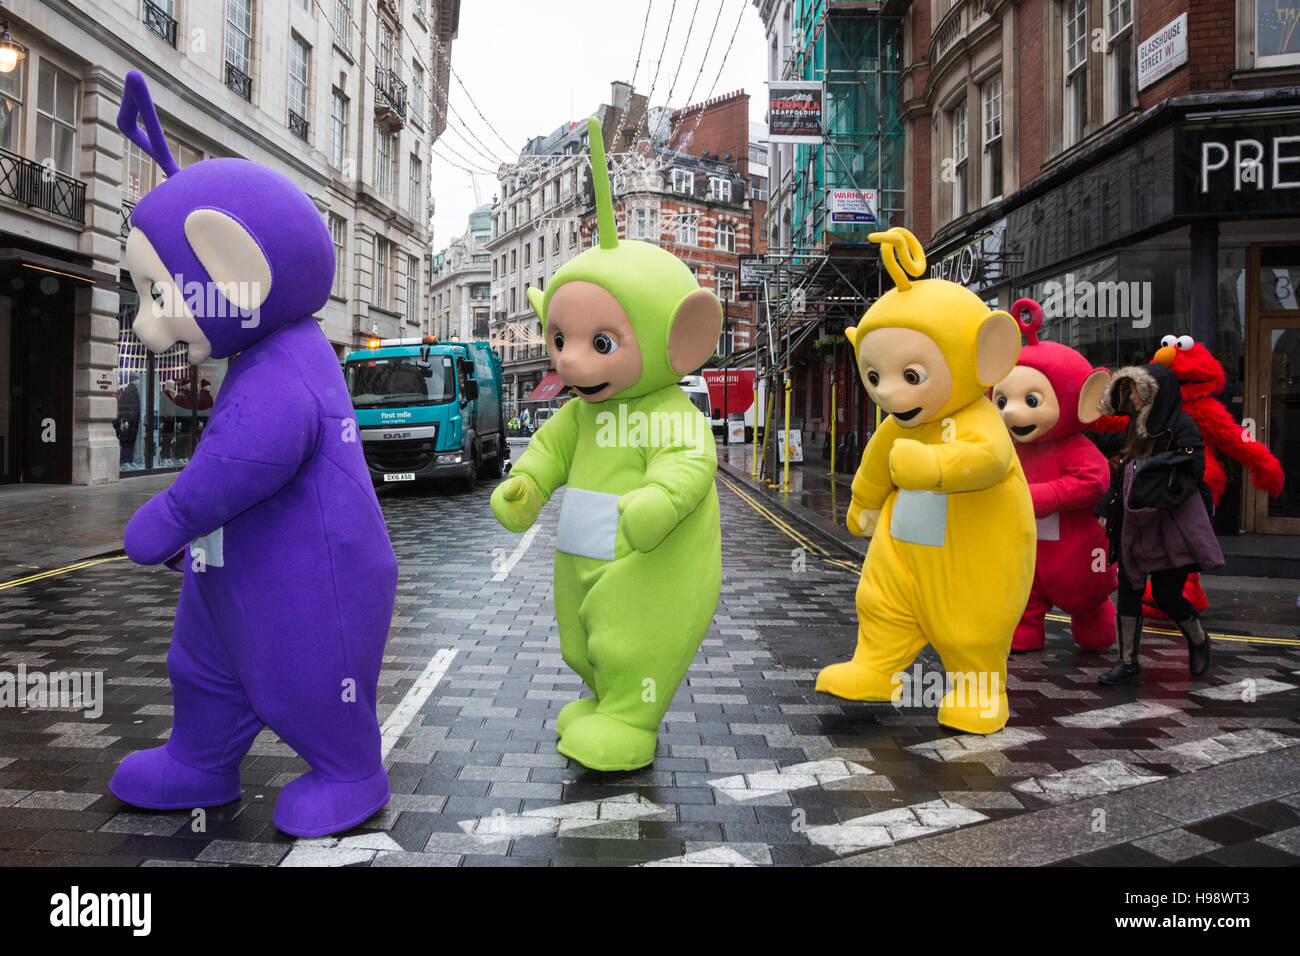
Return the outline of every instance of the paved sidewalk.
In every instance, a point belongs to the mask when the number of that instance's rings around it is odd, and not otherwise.
[[[790,467],[790,491],[786,492],[751,477],[753,445],[718,445],[719,467],[724,476],[743,485],[767,507],[779,510],[786,518],[833,541],[849,555],[861,561],[870,539],[851,536],[845,525],[851,497],[851,475],[828,476],[828,463],[819,460]],[[1300,639],[1300,608],[1297,604],[1300,580],[1283,577],[1262,577],[1207,574],[1201,580],[1212,605],[1203,616],[1207,627],[1212,631],[1275,638]],[[1250,547],[1250,541],[1243,539],[1242,547]]]
[[[148,500],[171,485],[177,473],[168,473],[127,478],[111,484],[92,486],[40,484],[0,484],[0,582],[22,576],[31,571],[57,568],[91,558],[121,552],[123,529],[133,513]]]

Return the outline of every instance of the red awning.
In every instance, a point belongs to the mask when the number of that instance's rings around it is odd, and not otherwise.
[[[529,402],[544,402],[552,400],[559,396],[567,386],[556,372],[550,372],[545,376],[524,401]]]

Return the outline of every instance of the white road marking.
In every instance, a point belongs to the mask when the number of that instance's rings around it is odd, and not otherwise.
[[[343,838],[329,837],[310,839],[299,839],[279,865],[283,867],[337,867],[373,861],[379,855],[391,852],[402,852],[403,848],[385,833],[364,833]]]
[[[1295,689],[1295,685],[1266,678],[1246,678],[1231,683],[1203,688],[1193,691],[1194,695],[1214,700],[1228,700],[1239,701],[1244,699],[1248,691],[1256,697]]]
[[[984,814],[946,799],[940,799],[909,806],[880,811],[836,824],[809,827],[805,834],[813,844],[830,847],[839,855],[890,845],[901,840],[921,837],[983,821],[989,818]]]
[[[1293,746],[1300,742],[1297,738],[1263,729],[1253,728],[1246,730],[1226,733],[1213,737],[1181,743],[1164,748],[1161,752],[1160,761],[1176,766],[1182,771],[1202,769],[1235,759]]]
[[[759,862],[750,859],[732,847],[719,844],[686,853],[680,856],[638,864],[643,867],[710,866],[749,867],[760,865]]]
[[[440,649],[429,662],[419,677],[381,727],[382,744],[381,761],[386,759],[396,743],[414,718],[426,703],[433,690],[443,677],[457,653],[456,649]]]
[[[639,835],[638,820],[659,820],[670,823],[676,820],[676,810],[658,805],[634,793],[609,798],[538,808],[518,814],[498,813],[472,820],[461,821],[458,825],[465,834],[477,840],[492,844],[518,837],[549,836],[580,836],[586,838],[636,839]]]
[[[1056,722],[1065,726],[1094,729],[1117,726],[1134,721],[1163,717],[1179,712],[1178,708],[1152,701],[1138,701],[1056,718]]]
[[[1033,777],[1012,785],[1012,790],[1037,797],[1055,805],[1106,795],[1136,786],[1163,780],[1165,776],[1140,770],[1118,760],[1107,760],[1040,777]]]
[[[785,793],[789,791],[821,786],[832,782],[846,780],[859,776],[874,775],[874,771],[852,762],[836,759],[827,759],[797,764],[775,770],[736,775],[709,781],[710,785],[732,800],[742,802]]]
[[[493,576],[492,580],[498,582],[506,580],[509,574],[527,551],[540,529],[540,525],[535,524],[524,533],[518,545],[504,563]]]
[[[971,759],[976,755],[1011,749],[1045,737],[1042,732],[1031,728],[1010,727],[988,735],[966,734],[927,741],[907,747],[908,751],[936,760],[947,762],[959,761]]]

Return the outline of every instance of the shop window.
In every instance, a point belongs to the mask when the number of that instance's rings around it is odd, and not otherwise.
[[[1300,7],[1292,0],[1254,0],[1255,11],[1254,22],[1255,52],[1255,66],[1260,68],[1300,65]]]

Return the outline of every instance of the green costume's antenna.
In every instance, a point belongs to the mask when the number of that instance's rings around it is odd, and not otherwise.
[[[588,119],[589,145],[598,218],[599,245],[603,249],[614,249],[618,247],[617,228],[612,203],[608,170],[603,143],[601,125],[594,116]]]

